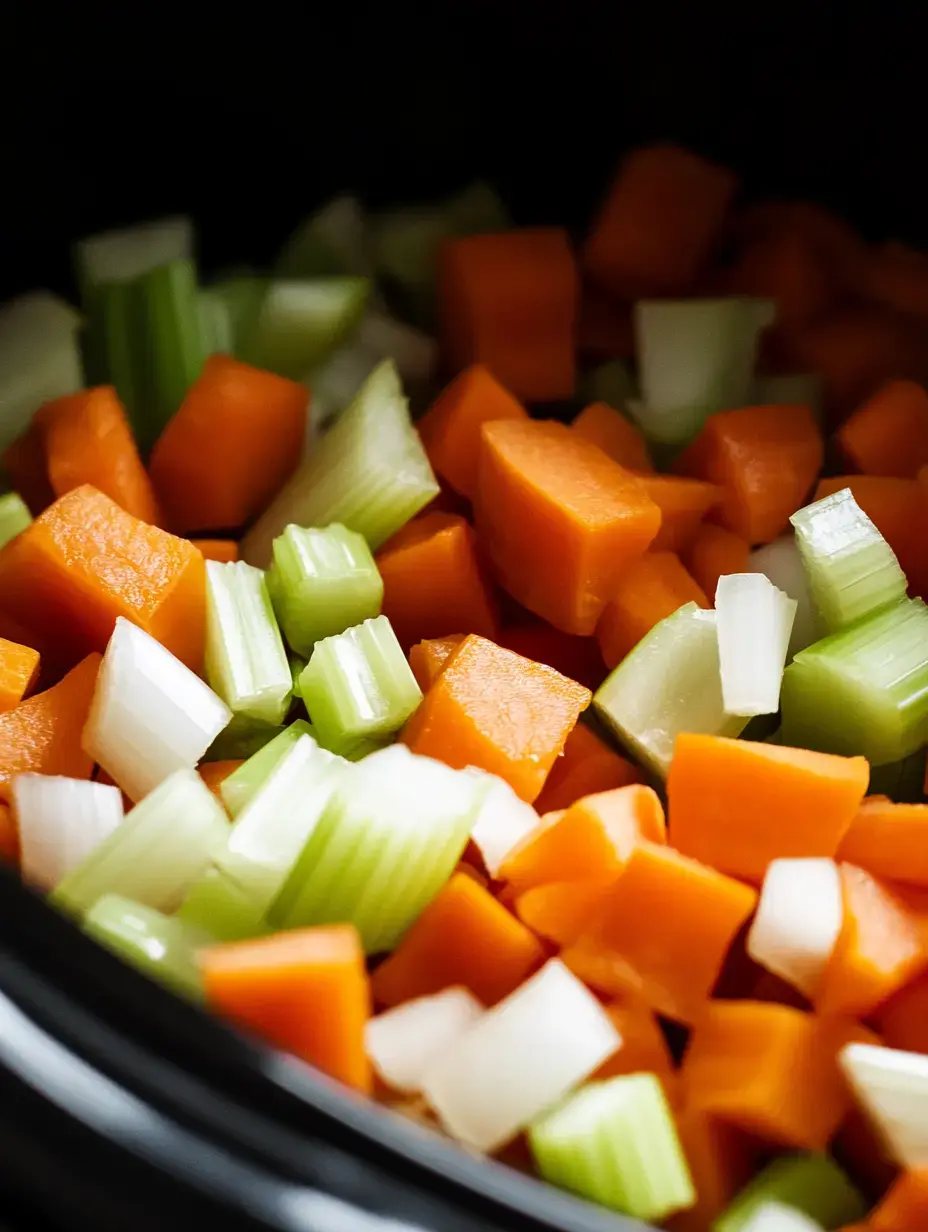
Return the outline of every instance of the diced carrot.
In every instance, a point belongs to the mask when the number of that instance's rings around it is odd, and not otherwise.
[[[878,877],[900,881],[928,888],[928,804],[895,803],[886,797],[868,796],[863,801],[838,849],[837,858],[857,866]]]
[[[575,336],[579,302],[579,286],[576,265],[566,231],[558,228],[537,228],[445,240],[438,254],[438,274],[441,333],[446,356],[454,371],[481,362],[515,397],[533,402],[571,397],[575,380]]]
[[[469,877],[477,883],[482,889],[489,889],[489,879],[483,871],[468,859],[469,852],[465,851],[464,855],[459,863],[456,867],[455,872],[463,876]]]
[[[928,256],[898,244],[887,243],[870,249],[860,271],[860,291],[869,300],[891,311],[919,318],[928,317]]]
[[[928,965],[928,957],[923,946],[917,925],[888,886],[854,865],[842,863],[840,867],[843,903],[843,923],[836,945],[827,963],[814,1001],[819,1014],[865,1018]]]
[[[733,940],[756,906],[756,891],[665,846],[642,840],[635,844],[623,865],[593,926],[574,944],[561,955],[574,972],[602,991],[615,996],[637,991],[655,1011],[684,1024],[693,1023],[702,1013]]]
[[[17,866],[20,860],[20,851],[18,830],[12,808],[8,804],[0,803],[0,861]]]
[[[552,767],[541,794],[536,801],[536,808],[541,813],[568,808],[583,797],[640,782],[642,774],[637,767],[609,747],[585,723],[579,722],[568,736],[563,751]]]
[[[243,764],[243,760],[226,760],[224,761],[204,762],[198,768],[199,775],[212,793],[222,802],[222,796],[220,790],[221,784]]]
[[[533,934],[471,877],[456,873],[404,936],[396,950],[373,972],[372,985],[375,1003],[389,1007],[454,986],[467,987],[484,1005],[493,1005],[516,989],[545,960],[546,954]]]
[[[682,554],[682,562],[707,597],[714,598],[720,576],[747,571],[750,549],[750,545],[745,539],[722,527],[704,523],[698,529],[692,542]]]
[[[12,780],[19,774],[30,772],[89,780],[94,763],[83,750],[81,741],[95,686],[101,659],[100,654],[91,654],[81,662],[55,686],[26,700],[14,709],[0,715],[0,802],[9,802]]]
[[[588,280],[582,283],[581,290],[577,343],[579,354],[593,361],[606,361],[614,358],[631,359],[635,356],[635,339],[631,305],[615,298]]]
[[[706,1232],[753,1176],[757,1165],[757,1148],[749,1136],[697,1107],[687,1107],[676,1112],[676,1126],[698,1198],[694,1206],[672,1217],[666,1225],[669,1232]]]
[[[459,646],[404,729],[403,740],[414,752],[437,758],[458,769],[473,765],[503,777],[523,799],[531,803],[539,794],[548,773],[579,716],[592,699],[589,691],[544,665],[523,658],[475,635],[469,635]]]
[[[483,364],[473,364],[457,375],[441,393],[427,413],[418,421],[417,428],[430,461],[437,474],[457,492],[472,500],[476,490],[482,425],[497,419],[519,419],[528,418],[525,409]]]
[[[669,551],[649,551],[630,565],[620,578],[596,628],[596,635],[603,658],[608,668],[614,668],[654,626],[691,600],[704,608],[711,607],[707,597],[674,553]]]
[[[668,776],[667,788],[671,841],[682,852],[731,875],[759,884],[772,859],[790,857],[833,857],[863,798],[869,779],[869,765],[863,757],[849,758],[800,749],[686,732],[678,736]]]
[[[928,1227],[928,1169],[904,1171],[895,1181],[879,1205],[870,1213],[868,1227],[871,1232],[909,1232]]]
[[[676,1104],[678,1095],[678,1073],[665,1037],[655,1013],[645,1004],[631,996],[607,1006],[606,1013],[620,1034],[622,1041],[620,1048],[610,1056],[592,1076],[590,1081],[599,1081],[628,1074],[650,1072],[659,1077],[669,1102]]]
[[[660,511],[637,477],[622,469],[594,445],[560,423],[508,420],[484,425],[475,513],[478,532],[504,587],[523,605],[566,633],[591,634],[622,570],[645,551],[660,529]]]
[[[725,490],[712,518],[753,545],[770,542],[788,526],[789,516],[801,506],[813,487],[823,461],[823,445],[820,432],[808,406],[779,405],[744,408],[712,414],[698,437],[674,465],[678,472],[719,485]]]
[[[144,522],[155,525],[161,524],[162,517],[151,481],[142,463],[125,410],[113,386],[101,386],[47,402],[36,414],[35,421],[42,433],[49,481],[56,498],[84,485],[93,486],[130,514]]]
[[[661,801],[651,787],[635,784],[584,797],[562,812],[556,811],[551,820],[544,820],[508,854],[500,867],[499,878],[513,885],[518,893],[552,882],[584,881],[616,876],[637,842],[643,839],[660,844],[666,842],[666,829]]]
[[[0,635],[6,635],[6,620],[28,633],[28,643],[40,651],[44,660],[67,667],[93,650],[104,651],[118,616],[123,616],[144,629],[195,670],[202,664],[205,623],[205,562],[193,544],[139,521],[92,487],[83,486],[62,497],[0,552]]]
[[[265,938],[219,945],[198,951],[207,1003],[218,1013],[315,1066],[328,1075],[368,1094],[372,1087],[363,1031],[370,1012],[370,992],[363,951],[356,930],[350,925],[338,924],[279,933]]]
[[[642,476],[643,486],[661,511],[661,527],[651,546],[652,550],[666,550],[679,553],[689,547],[698,533],[704,518],[724,500],[725,490],[716,484],[694,479],[666,475]]]
[[[456,632],[478,634],[494,640],[497,634],[498,618],[492,587],[479,564],[475,533],[463,517],[442,513],[429,513],[410,522],[388,541],[377,554],[377,565],[383,580],[383,613],[389,618],[401,646],[406,650],[421,640],[445,637]]]
[[[236,562],[239,558],[239,546],[236,540],[210,539],[190,540],[201,553],[205,560],[211,560],[223,563]]]
[[[613,883],[613,878],[604,877],[583,881],[558,881],[536,886],[522,893],[514,894],[513,909],[518,918],[537,935],[557,947],[572,946],[582,937],[596,917]]]
[[[845,1118],[830,1145],[830,1150],[838,1162],[853,1179],[856,1186],[870,1201],[876,1201],[886,1192],[896,1175],[897,1171],[878,1132],[874,1128],[866,1114],[858,1107],[853,1107]]]
[[[623,467],[638,472],[653,473],[654,468],[649,455],[647,445],[639,429],[618,410],[603,402],[590,403],[572,422],[571,429],[596,445],[614,461]]]
[[[786,235],[798,237],[806,241],[827,263],[831,277],[840,286],[849,287],[857,284],[862,263],[866,256],[866,247],[860,236],[846,221],[820,205],[812,202],[793,201],[789,202],[766,202],[753,205],[742,211],[735,223],[735,231],[742,244],[762,243]]]
[[[7,447],[0,457],[0,463],[8,478],[11,486],[23,499],[33,516],[37,516],[56,499],[50,483],[46,463],[43,433],[37,425],[31,425],[25,432]]]
[[[305,385],[221,355],[212,355],[155,445],[150,458],[150,473],[171,528],[181,533],[240,527],[263,509],[300,462],[306,426],[309,395]]]
[[[35,683],[39,670],[40,655],[33,648],[0,638],[0,713],[11,710],[19,704]]]
[[[525,614],[532,622],[511,626],[503,630],[498,640],[500,645],[524,657],[544,664],[594,691],[603,681],[608,673],[594,636],[582,637],[565,633],[544,622],[538,621]]]
[[[881,1034],[886,1045],[892,1048],[928,1055],[928,974],[923,974],[899,990],[879,1009],[876,1019]]]
[[[423,640],[410,648],[408,655],[410,666],[422,691],[426,692],[443,669],[449,658],[464,640],[465,634],[456,634],[446,637]]]
[[[785,229],[750,243],[742,249],[733,265],[727,272],[725,283],[727,293],[770,299],[777,305],[777,323],[789,327],[805,325],[820,318],[834,302],[837,289],[824,254],[806,236],[793,230]]]
[[[839,427],[836,436],[837,445],[849,466],[865,474],[915,479],[920,468],[928,463],[928,390],[914,381],[898,379],[885,383]]]
[[[785,1006],[745,1001],[708,1001],[692,1032],[681,1070],[684,1098],[692,1105],[756,1136],[772,1146],[822,1151],[851,1108],[851,1095],[838,1069],[837,1052],[849,1039],[852,1032],[826,1020]]]
[[[671,294],[688,290],[717,244],[737,182],[730,172],[676,146],[661,145],[635,150],[625,158],[587,241],[583,263],[593,278],[619,295],[635,298],[645,295]]]

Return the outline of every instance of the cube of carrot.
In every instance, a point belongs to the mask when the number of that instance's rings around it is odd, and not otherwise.
[[[928,391],[916,381],[898,379],[887,382],[849,416],[836,433],[836,442],[842,454],[852,469],[871,475],[915,478],[922,466],[928,464]]]
[[[0,713],[16,707],[35,682],[38,675],[40,656],[33,648],[0,638]]]
[[[537,810],[542,813],[568,808],[583,797],[642,781],[639,769],[607,745],[585,723],[579,722],[567,737],[563,752],[557,759],[548,776],[543,790],[536,803]]]
[[[620,579],[597,625],[596,635],[604,661],[610,669],[615,667],[655,625],[691,601],[704,608],[711,607],[707,597],[674,553],[669,551],[651,551],[641,557],[629,567]]]
[[[572,429],[597,446],[618,464],[631,470],[650,473],[654,470],[643,435],[637,427],[618,410],[604,402],[595,402],[588,405],[571,423]]]
[[[443,669],[452,654],[464,639],[464,634],[455,634],[447,637],[427,639],[412,646],[407,656],[410,666],[423,694],[427,691]]]

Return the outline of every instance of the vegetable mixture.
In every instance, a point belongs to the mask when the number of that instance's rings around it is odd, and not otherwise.
[[[680,1232],[912,1232],[928,1225],[928,627],[928,258],[894,243],[873,246],[814,204],[743,205],[730,172],[664,145],[629,154],[582,244],[559,228],[514,228],[496,194],[480,183],[442,204],[367,216],[353,198],[338,198],[297,230],[270,273],[242,269],[202,284],[185,218],[94,236],[75,249],[81,312],[45,291],[22,296],[0,312],[0,450],[11,490],[0,498],[0,854],[30,884],[129,964],[358,1091],[598,1204]]]

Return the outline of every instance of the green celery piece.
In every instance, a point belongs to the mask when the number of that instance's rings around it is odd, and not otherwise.
[[[244,340],[253,321],[255,320],[268,284],[266,279],[253,274],[245,273],[230,276],[213,284],[207,290],[214,299],[222,304],[229,331],[230,349],[227,353],[240,358]]]
[[[206,357],[206,349],[199,312],[199,291],[194,263],[189,259],[173,261],[144,275],[140,280],[139,293],[143,305],[145,330],[142,343],[147,356],[147,374],[150,382],[151,410],[150,427],[155,440],[180,406],[188,390],[201,373]]]
[[[206,565],[207,585],[207,607],[205,663],[207,680],[235,713],[271,724],[281,724],[288,710],[292,688],[290,668],[262,571],[242,562],[222,563],[209,560]]]
[[[116,894],[107,894],[100,898],[87,913],[83,921],[84,931],[111,950],[124,961],[183,996],[196,1001],[203,1000],[202,983],[196,959],[196,947],[212,943],[213,938],[208,932]]]
[[[292,683],[291,696],[292,700],[298,702],[302,700],[299,690],[299,678],[304,670],[308,660],[301,655],[292,650],[288,652],[288,662],[290,670]]]
[[[835,632],[903,598],[907,589],[907,580],[892,549],[871,520],[858,505],[850,489],[845,488],[810,504],[794,513],[790,519],[795,530],[796,542],[805,569],[814,603],[828,632]]]
[[[378,616],[317,643],[312,656],[300,679],[300,693],[307,707],[317,738],[324,748],[347,755],[359,742],[381,741],[397,732],[421,702],[422,694],[387,617]]]
[[[542,1178],[605,1207],[648,1221],[660,1221],[695,1204],[696,1194],[672,1115],[657,1076],[641,1072],[587,1085],[528,1129],[529,1144]]]
[[[275,264],[275,275],[279,278],[305,279],[326,276],[352,276],[373,277],[373,269],[367,245],[366,221],[361,203],[352,196],[342,196],[332,200],[300,225],[288,239]]]
[[[198,307],[206,355],[220,354],[234,355],[234,341],[232,323],[228,305],[224,297],[213,288],[204,288],[199,291]]]
[[[676,736],[683,731],[731,737],[739,736],[748,719],[725,714],[722,699],[715,613],[690,602],[656,625],[606,679],[592,699],[595,712],[629,750],[652,771],[665,778],[672,758]]]
[[[255,314],[246,330],[241,344],[242,358],[253,365],[298,381],[327,360],[350,336],[360,322],[370,295],[371,283],[365,278],[328,278],[301,281],[279,280],[269,282]]]
[[[194,233],[190,218],[175,216],[91,236],[77,242],[74,251],[74,263],[83,303],[88,307],[101,287],[116,283],[133,281],[157,268],[175,261],[192,260],[194,253]]]
[[[874,766],[899,761],[917,752],[928,740],[928,609],[920,599],[905,599],[809,646],[797,655],[784,673],[781,695],[782,730],[784,744],[846,755],[864,755]]]
[[[374,551],[439,493],[439,487],[412,421],[394,362],[386,360],[373,369],[353,401],[241,542],[242,559],[264,568],[271,562],[273,541],[292,523],[301,526],[327,526],[336,522],[363,535]]]
[[[234,715],[230,723],[217,737],[204,756],[203,761],[246,760],[262,749],[276,737],[287,729],[281,724],[272,724],[243,715]]]
[[[210,868],[191,886],[175,917],[186,926],[207,932],[218,942],[241,941],[270,935],[273,930],[253,903],[247,892],[216,868]]]
[[[581,389],[583,399],[586,403],[603,402],[624,413],[628,402],[636,398],[636,383],[627,365],[620,358],[598,365],[582,378]]]
[[[30,525],[33,519],[27,506],[18,493],[9,492],[0,496],[0,549],[4,546]]]
[[[304,720],[296,720],[251,756],[236,770],[223,781],[219,789],[224,803],[231,817],[235,819],[256,794],[286,756],[302,735],[312,736],[312,727]]]
[[[273,543],[273,562],[268,574],[268,586],[275,610],[288,643],[301,655],[309,657],[316,642],[380,614],[383,595],[383,583],[372,554],[363,536],[339,524],[333,524],[324,529],[306,528],[290,525]]]
[[[759,1173],[734,1200],[726,1212],[713,1223],[711,1232],[739,1232],[749,1226],[752,1219],[766,1204],[775,1203],[801,1211],[830,1231],[865,1218],[867,1207],[862,1197],[835,1161],[825,1154],[789,1155],[776,1160]]]
[[[138,282],[114,282],[99,289],[93,298],[89,311],[88,327],[85,333],[85,363],[88,380],[99,383],[110,383],[115,387],[142,449],[153,443],[154,435],[149,425],[150,405],[150,384],[143,340],[146,327],[143,302]]]
[[[82,317],[72,306],[46,290],[36,290],[20,296],[0,306],[0,452],[26,431],[37,408],[50,400],[76,392],[83,387],[79,338]]]
[[[271,924],[281,929],[349,921],[357,926],[367,954],[390,950],[447,881],[464,848],[488,788],[488,780],[416,755],[399,743],[374,753],[340,775],[332,796],[267,915]]]
[[[116,893],[168,914],[180,904],[189,886],[204,872],[228,838],[229,826],[225,811],[194,770],[184,769],[175,771],[129,812],[122,824],[59,883],[49,900],[72,915],[84,915],[103,894]]]

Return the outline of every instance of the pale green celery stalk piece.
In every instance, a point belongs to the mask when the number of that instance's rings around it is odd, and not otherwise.
[[[74,262],[83,302],[88,304],[100,288],[108,284],[131,281],[171,262],[190,260],[194,257],[194,232],[191,220],[187,217],[175,216],[90,236],[78,242],[74,250]]]
[[[742,1232],[765,1205],[775,1203],[800,1211],[818,1222],[826,1229],[836,1229],[865,1218],[867,1207],[861,1195],[835,1161],[826,1154],[789,1155],[776,1160],[760,1172],[734,1200],[726,1212],[712,1224],[712,1232]]]
[[[270,935],[273,930],[251,900],[247,892],[216,868],[210,868],[191,886],[177,913],[177,919],[186,925],[206,932],[218,942],[240,941]]]
[[[750,396],[750,405],[804,405],[808,407],[818,423],[822,423],[823,415],[823,394],[821,378],[815,374],[799,374],[769,375],[755,375]]]
[[[288,652],[288,664],[290,669],[292,685],[291,694],[292,700],[301,701],[301,696],[299,690],[299,678],[306,665],[308,660],[301,655],[292,650]]]
[[[144,307],[144,333],[140,344],[147,354],[146,374],[150,384],[151,427],[155,440],[180,406],[189,388],[201,374],[207,354],[200,318],[197,276],[192,259],[174,261],[144,274],[138,286]]]
[[[385,360],[370,374],[353,401],[241,542],[242,559],[264,568],[271,562],[273,541],[292,523],[301,526],[326,526],[336,522],[363,535],[374,551],[439,493],[439,487],[411,419],[395,365]]]
[[[247,760],[287,729],[281,724],[272,724],[244,715],[235,715],[225,729],[219,735],[204,755],[203,761]]]
[[[247,273],[230,276],[213,284],[208,290],[208,294],[222,305],[227,323],[230,347],[228,354],[241,358],[242,347],[248,331],[257,314],[267,287],[267,279]]]
[[[27,506],[18,493],[10,492],[0,496],[0,549],[4,546],[30,525],[33,519]]]
[[[155,441],[158,426],[151,426],[151,383],[149,379],[149,357],[145,343],[145,306],[139,281],[119,281],[102,286],[95,292],[88,311],[88,325],[83,336],[85,373],[89,383],[109,383],[115,387],[143,451]]]
[[[602,402],[624,413],[628,403],[637,398],[637,388],[635,380],[626,363],[619,359],[614,359],[597,366],[588,372],[583,378],[581,384],[582,399],[587,403]]]
[[[296,380],[322,363],[347,341],[360,322],[369,298],[371,285],[367,278],[333,278],[297,281],[281,280],[270,281],[241,343],[242,358],[256,366]]]
[[[312,656],[300,679],[300,691],[320,744],[334,752],[347,754],[359,741],[381,741],[397,732],[422,701],[422,693],[386,616],[378,616],[317,643]]]
[[[49,901],[73,915],[81,916],[104,894],[115,893],[166,913],[176,910],[193,881],[200,877],[228,840],[229,826],[226,813],[195,770],[183,769],[174,772],[130,811],[121,825],[58,884]]]
[[[236,770],[222,782],[219,789],[224,803],[231,817],[235,819],[262,787],[302,735],[312,736],[312,728],[308,722],[298,719],[285,728],[276,736],[251,756]]]
[[[671,761],[677,735],[683,731],[737,738],[747,723],[746,717],[726,715],[723,706],[715,613],[704,610],[691,601],[657,624],[613,671],[592,698],[595,711],[633,755],[659,776],[665,777]]]
[[[390,950],[447,881],[466,844],[488,786],[486,780],[413,753],[399,744],[372,754],[340,775],[332,796],[268,914],[270,924],[282,928],[350,921],[358,928],[367,954]]]
[[[373,266],[368,249],[367,223],[360,202],[352,196],[341,196],[332,200],[299,226],[288,239],[275,264],[275,275],[280,278],[304,279],[325,276],[350,276],[373,277]]]
[[[528,1138],[539,1172],[545,1180],[604,1206],[642,1220],[660,1221],[695,1204],[696,1193],[669,1106],[657,1076],[641,1072],[586,1086],[529,1128]]]
[[[273,562],[268,574],[268,587],[275,610],[288,643],[300,654],[309,658],[316,642],[380,614],[383,595],[383,583],[372,554],[363,536],[337,523],[322,529],[289,526],[273,543]]]
[[[242,562],[226,563],[207,561],[207,606],[205,663],[207,680],[234,712],[272,724],[282,723],[289,706],[292,682],[289,664],[268,592],[264,572]]]
[[[846,755],[864,755],[874,766],[899,761],[918,751],[928,740],[928,610],[921,599],[905,599],[809,646],[795,657],[784,673],[781,696],[783,742],[787,745]]]
[[[234,355],[235,348],[231,318],[226,300],[215,289],[205,288],[200,291],[198,304],[200,321],[206,355],[215,354]]]
[[[858,505],[850,489],[845,488],[810,504],[794,513],[790,518],[815,605],[828,632],[835,632],[903,598],[907,589],[907,580],[892,549],[871,520]]]
[[[83,378],[78,333],[82,323],[80,315],[72,306],[47,291],[37,290],[15,298],[0,307],[0,452],[29,427],[34,412],[46,401],[78,391],[83,385]]]
[[[660,469],[668,469],[676,458],[701,432],[711,412],[705,408],[693,408],[687,411],[657,412],[639,400],[631,399],[626,403],[626,410],[629,418],[639,429],[646,440],[650,454]]]
[[[202,983],[196,959],[196,948],[213,943],[213,937],[206,931],[116,894],[106,894],[93,905],[83,920],[84,931],[112,951],[125,962],[191,1000],[200,1001],[203,997]]]

